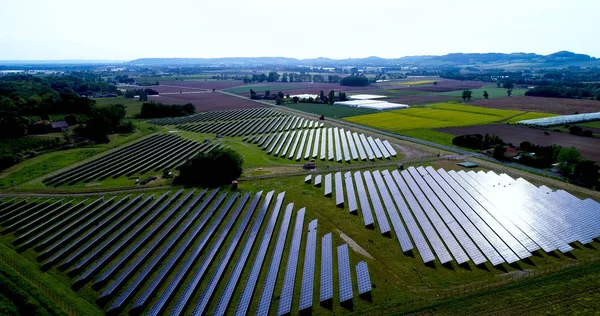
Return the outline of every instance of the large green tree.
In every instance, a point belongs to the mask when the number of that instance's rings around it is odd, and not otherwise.
[[[192,185],[199,185],[205,187],[216,187],[229,184],[240,177],[242,173],[244,160],[243,156],[229,148],[219,148],[207,153],[202,153],[190,160],[180,168],[180,174],[176,180],[177,183]]]

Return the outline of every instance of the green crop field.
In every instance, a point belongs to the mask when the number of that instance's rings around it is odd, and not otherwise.
[[[500,98],[507,97],[507,90],[503,88],[498,88],[495,86],[486,86],[476,89],[472,89],[472,96],[471,100],[484,99],[483,94],[484,91],[487,91],[489,95],[489,98]],[[456,90],[458,91],[442,92],[436,94],[454,97],[461,97],[463,90]],[[512,89],[512,96],[523,96],[528,89]]]
[[[130,118],[135,117],[140,114],[143,102],[139,101],[139,99],[135,98],[116,97],[114,98],[95,98],[96,104],[103,105],[116,104],[120,104],[125,106],[126,116]]]

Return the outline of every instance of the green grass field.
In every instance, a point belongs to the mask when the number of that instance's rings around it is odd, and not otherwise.
[[[489,95],[489,98],[502,98],[507,97],[507,90],[503,88],[498,88],[495,86],[486,86],[476,89],[472,89],[472,96],[471,100],[484,99],[483,94],[484,91],[487,91]],[[442,92],[436,94],[442,95],[461,98],[463,90],[456,90],[458,91]],[[523,96],[528,89],[512,89],[512,96]]]
[[[412,96],[413,95],[428,95],[432,93],[419,91],[400,89],[368,89],[370,90],[354,91],[347,93],[350,95],[363,94],[382,95],[390,97]]]
[[[600,121],[595,121],[593,122],[581,123],[575,124],[582,127],[594,128],[596,128],[600,129]]]

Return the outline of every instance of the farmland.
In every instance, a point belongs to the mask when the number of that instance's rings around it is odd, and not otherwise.
[[[498,88],[495,86],[485,86],[477,89],[472,89],[472,95],[471,100],[477,100],[484,99],[483,92],[487,91],[490,99],[503,98],[507,98],[507,89],[502,88]],[[456,91],[444,92],[438,94],[451,97],[456,97],[460,98],[462,95],[462,90]],[[527,90],[525,89],[512,89],[512,97],[523,96]]]
[[[579,113],[585,113],[600,112],[600,101],[594,100],[585,100],[558,98],[530,97],[526,96],[522,96],[520,97],[514,97],[497,99],[479,100],[472,102],[472,104],[483,107],[502,109],[515,110],[538,112],[542,112],[565,115]]]
[[[425,106],[379,113],[345,118],[349,121],[399,133],[405,130],[438,128],[456,126],[481,125],[495,123],[515,122],[526,116],[543,117],[550,115],[539,113],[529,113],[521,111],[504,110],[486,109],[472,106],[450,103],[439,103]]]
[[[496,135],[500,137],[507,143],[512,143],[517,145],[524,141],[528,141],[537,145],[550,146],[554,144],[560,145],[564,147],[573,147],[577,148],[585,159],[591,159],[596,161],[600,161],[600,139],[587,137],[577,136],[565,133],[551,132],[547,135],[544,134],[544,130],[515,125],[496,124],[498,125],[493,125],[471,126],[446,128],[438,129],[439,132],[455,135],[476,134],[478,133],[483,134],[487,133]]]
[[[218,110],[253,108],[261,106],[260,104],[240,98],[217,92],[204,92],[200,93],[193,93],[171,94],[148,97],[148,100],[158,102],[165,104],[184,104],[189,103],[194,104],[198,112]]]

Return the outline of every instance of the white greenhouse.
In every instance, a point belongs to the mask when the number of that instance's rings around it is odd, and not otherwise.
[[[600,120],[600,112],[596,112],[594,113],[590,113],[558,116],[543,118],[518,121],[517,124],[529,126],[543,127],[570,124],[580,123]]]
[[[396,109],[409,108],[409,105],[403,104],[391,103],[383,101],[371,100],[355,100],[353,101],[343,101],[335,102],[334,105],[339,105],[352,107],[359,108],[363,108],[379,110],[385,110]]]

